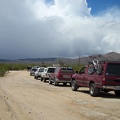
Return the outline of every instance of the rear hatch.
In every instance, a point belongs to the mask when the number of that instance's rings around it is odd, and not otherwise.
[[[69,68],[61,68],[59,78],[57,79],[65,81],[70,81],[72,77],[72,76],[74,73],[73,69]]]
[[[113,63],[108,63],[106,67],[106,78],[105,76],[106,83],[105,81],[106,85],[109,85],[120,86],[120,61],[119,63],[117,62]]]

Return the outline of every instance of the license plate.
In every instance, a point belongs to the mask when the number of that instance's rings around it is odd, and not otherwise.
[[[63,75],[63,78],[71,78],[71,76],[69,75]]]

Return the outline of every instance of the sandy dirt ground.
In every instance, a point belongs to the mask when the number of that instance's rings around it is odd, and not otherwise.
[[[1,77],[0,80],[0,120],[120,120],[120,99],[115,96],[113,92],[107,93],[101,93],[99,97],[92,97],[89,95],[88,88],[79,88],[77,92],[73,92],[70,87],[69,85],[65,86],[62,85],[62,84],[58,86],[50,85],[47,83],[42,82],[39,80],[35,80],[33,76],[30,76],[29,72],[25,71],[10,71],[5,77]]]

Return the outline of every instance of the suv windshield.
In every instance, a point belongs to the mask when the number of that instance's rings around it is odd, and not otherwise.
[[[120,63],[109,63],[107,67],[106,74],[107,75],[120,75]]]

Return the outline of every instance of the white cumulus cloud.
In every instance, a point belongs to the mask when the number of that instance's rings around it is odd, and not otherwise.
[[[57,57],[61,56],[68,57],[73,57],[81,55],[97,54],[106,53],[110,51],[120,52],[120,47],[119,49],[120,40],[119,42],[120,37],[119,33],[120,23],[120,10],[115,7],[103,12],[100,16],[91,16],[91,9],[93,8],[88,8],[88,3],[84,0],[54,0],[54,4],[46,4],[45,0],[1,0],[0,3],[0,54],[1,58],[14,59],[20,58],[39,57]]]

